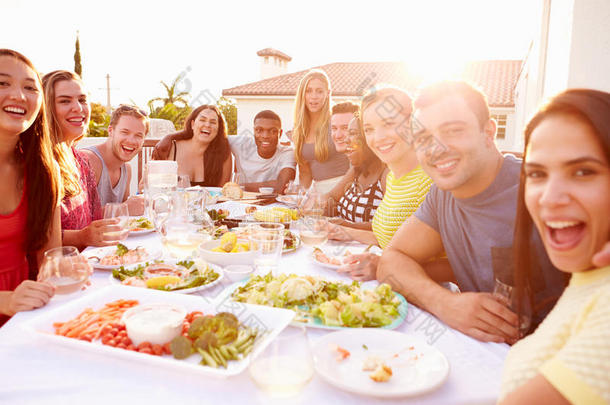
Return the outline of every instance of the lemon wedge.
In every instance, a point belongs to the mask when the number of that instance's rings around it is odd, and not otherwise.
[[[161,277],[156,277],[146,280],[146,286],[149,288],[157,288],[164,287],[170,284],[175,284],[180,282],[183,280],[179,277],[175,276],[159,276]]]
[[[235,246],[237,242],[237,236],[235,233],[231,232],[226,232],[221,238],[221,239],[219,247],[225,251],[227,252],[231,252],[231,251]]]

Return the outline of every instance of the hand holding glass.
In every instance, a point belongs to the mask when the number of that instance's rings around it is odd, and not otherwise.
[[[129,232],[127,228],[129,219],[129,212],[127,203],[107,203],[104,207],[103,215],[105,219],[115,218],[118,219],[118,223],[114,226],[110,225],[103,235],[105,240],[110,241],[119,241],[123,240],[127,237]]]
[[[38,281],[45,281],[56,286],[56,294],[68,294],[79,290],[87,281],[92,271],[91,267],[85,258],[81,256],[77,248],[72,246],[64,246],[47,250],[44,254],[40,271],[38,277]]]

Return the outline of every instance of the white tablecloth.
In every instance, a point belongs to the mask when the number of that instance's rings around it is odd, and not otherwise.
[[[396,331],[417,336],[444,353],[450,364],[449,378],[438,390],[422,396],[397,400],[385,400],[358,396],[335,388],[316,375],[298,397],[283,400],[271,399],[257,388],[246,372],[227,379],[205,378],[169,369],[151,369],[139,364],[50,344],[36,336],[30,336],[19,326],[22,322],[60,305],[68,299],[64,296],[57,296],[44,308],[15,315],[0,331],[0,404],[112,404],[135,403],[158,404],[231,404],[248,403],[332,404],[346,403],[353,404],[390,403],[415,404],[477,404],[494,403],[498,393],[503,362],[508,350],[508,345],[478,342],[450,328],[428,313],[410,305],[406,321]],[[282,271],[323,276],[327,278],[348,280],[332,271],[318,266],[311,261],[311,249],[303,245],[298,251],[283,256],[279,265]],[[96,271],[92,278],[92,284],[87,291],[76,293],[69,297],[79,296],[109,284],[109,272]],[[145,246],[160,246],[160,241],[156,233],[146,236],[130,237],[127,243]],[[202,296],[218,295],[230,282],[226,281],[215,289],[199,292]],[[307,332],[312,343],[328,331],[310,328]]]

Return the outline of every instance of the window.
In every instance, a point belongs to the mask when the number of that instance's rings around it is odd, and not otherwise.
[[[505,139],[506,137],[506,133],[507,115],[505,114],[493,114],[492,113],[491,118],[495,119],[497,124],[497,130],[496,139]]]

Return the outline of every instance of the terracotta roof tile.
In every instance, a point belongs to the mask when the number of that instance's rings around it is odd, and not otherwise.
[[[334,95],[338,96],[357,97],[365,90],[376,83],[389,83],[406,89],[413,92],[421,82],[421,77],[409,71],[407,65],[401,62],[338,62],[317,67],[327,73],[331,81]],[[487,94],[490,106],[507,107],[514,107],[514,85],[523,61],[517,60],[488,60],[471,62],[465,65],[460,77],[477,85]],[[294,96],[301,78],[309,71],[307,70],[281,75],[223,90],[223,96]]]

